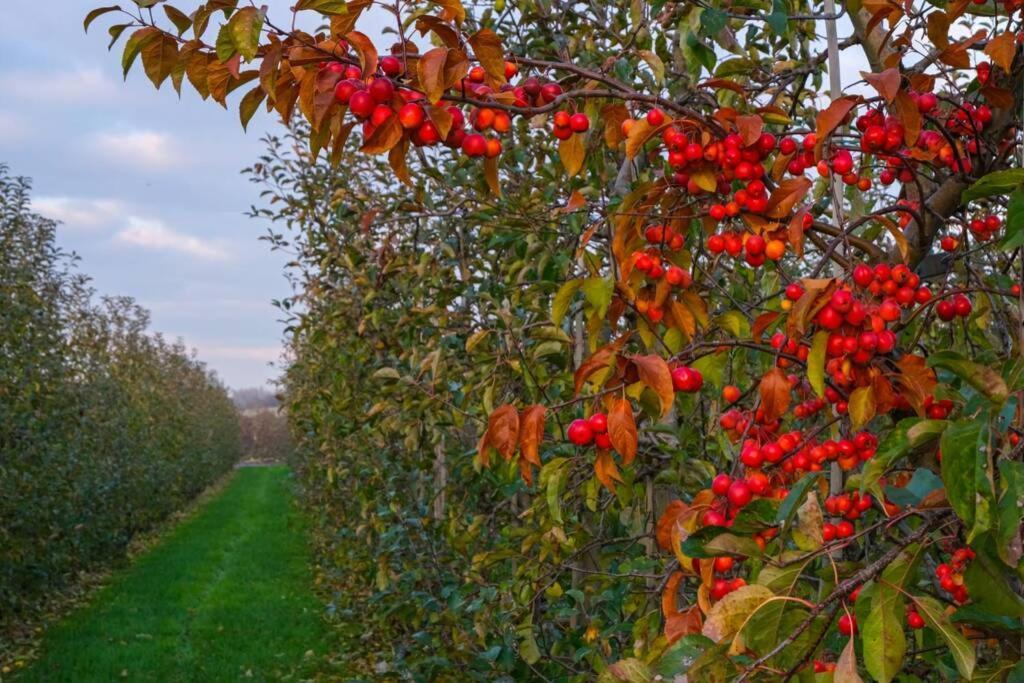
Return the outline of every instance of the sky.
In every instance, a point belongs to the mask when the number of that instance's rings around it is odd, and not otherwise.
[[[227,111],[210,101],[203,102],[186,84],[180,98],[167,83],[157,92],[138,65],[123,80],[119,47],[107,52],[109,16],[99,18],[86,35],[81,28],[84,15],[104,0],[65,0],[43,3],[33,0],[4,0],[0,8],[0,163],[8,163],[12,174],[32,177],[34,210],[62,222],[57,238],[62,247],[81,256],[80,270],[90,275],[99,293],[132,296],[152,313],[153,329],[182,340],[232,388],[262,385],[278,375],[283,324],[271,301],[291,293],[282,273],[287,258],[258,239],[269,226],[246,217],[245,210],[258,201],[259,188],[239,172],[262,152],[261,136],[281,130],[279,120],[260,109],[244,133],[237,118],[237,92]],[[271,17],[287,17],[293,0],[267,0]],[[369,15],[359,28],[376,40],[384,17]],[[857,80],[857,67],[844,55],[844,82]],[[189,12],[195,3],[179,2]]]
[[[11,173],[33,179],[33,210],[63,222],[57,233],[60,246],[81,256],[79,270],[91,276],[99,293],[131,296],[152,312],[152,328],[171,338],[180,338],[232,388],[262,385],[281,372],[270,364],[280,359],[283,324],[271,301],[291,293],[282,273],[286,257],[258,239],[269,226],[245,217],[245,210],[258,201],[259,188],[239,172],[262,152],[261,136],[281,130],[279,120],[260,110],[244,133],[238,121],[236,92],[227,111],[211,101],[203,102],[186,84],[180,99],[167,82],[159,92],[143,74],[140,61],[124,81],[118,46],[108,53],[106,29],[113,15],[99,18],[85,35],[81,21],[91,8],[111,3],[100,0],[65,0],[43,3],[33,0],[5,0],[0,6],[0,163],[9,164]],[[289,1],[269,0],[271,15],[288,16]],[[191,11],[189,2],[180,2],[179,7]]]

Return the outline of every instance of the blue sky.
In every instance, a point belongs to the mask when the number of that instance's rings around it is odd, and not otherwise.
[[[261,110],[243,133],[234,107],[226,111],[210,101],[204,102],[185,86],[180,100],[168,83],[157,92],[138,67],[123,82],[118,47],[107,53],[109,16],[97,21],[86,35],[81,22],[89,8],[110,3],[103,0],[63,0],[47,4],[32,0],[5,0],[0,8],[0,162],[9,164],[12,174],[32,177],[34,209],[64,223],[59,232],[60,245],[82,256],[81,267],[101,293],[133,296],[152,313],[154,329],[172,337],[180,337],[232,387],[260,385],[279,373],[268,365],[280,356],[282,324],[271,300],[290,293],[281,271],[286,258],[258,239],[267,226],[244,217],[245,210],[258,200],[258,188],[238,172],[262,152],[260,137],[268,131],[281,131],[279,121]],[[289,2],[269,1],[271,16],[288,16]],[[174,4],[188,12],[196,4],[185,1]]]

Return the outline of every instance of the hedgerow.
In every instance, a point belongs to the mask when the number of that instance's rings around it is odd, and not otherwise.
[[[0,165],[0,626],[8,626],[34,614],[52,592],[72,584],[79,572],[108,566],[122,556],[131,537],[154,526],[231,468],[240,455],[237,416],[223,384],[181,344],[148,332],[149,314],[128,297],[99,297],[75,266],[75,260],[56,245],[57,223],[31,211],[28,179],[11,176],[6,167]]]

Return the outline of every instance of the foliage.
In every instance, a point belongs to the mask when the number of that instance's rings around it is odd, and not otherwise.
[[[391,51],[355,29],[371,2],[298,2],[290,23],[236,2],[217,0],[187,13],[164,4],[170,30],[148,9],[126,12],[124,68],[138,57],[157,86],[168,77],[224,104],[230,89],[254,83],[238,103],[243,125],[262,103],[294,126],[249,173],[266,188],[261,214],[279,221],[270,243],[290,251],[297,295],[281,304],[291,315],[287,402],[297,443],[296,466],[320,533],[320,566],[336,607],[353,625],[341,650],[355,673],[432,680],[454,671],[467,678],[637,681],[685,674],[689,680],[769,680],[834,671],[835,680],[999,677],[1018,667],[1022,426],[1021,247],[1024,224],[1019,158],[1024,69],[1020,2],[842,3],[851,35],[821,42],[818,30],[835,28],[835,17],[812,3],[533,2],[402,2],[374,6],[395,16]],[[839,47],[861,52],[870,66],[857,93],[823,88],[826,62],[836,77]],[[298,30],[304,16],[322,24],[313,32]]]
[[[276,408],[257,408],[242,411],[239,417],[241,434],[241,450],[248,460],[261,461],[283,462],[291,456],[292,443],[286,414]]]
[[[127,297],[97,299],[86,278],[73,269],[73,261],[55,245],[55,223],[30,211],[28,180],[11,176],[0,166],[0,491],[0,614],[14,622],[28,614],[50,592],[72,581],[79,571],[105,566],[122,554],[131,537],[166,517],[229,469],[239,456],[237,417],[224,386],[180,345],[146,332],[148,314]]]

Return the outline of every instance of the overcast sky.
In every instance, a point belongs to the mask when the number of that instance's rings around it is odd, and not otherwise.
[[[111,3],[100,0],[64,0],[44,3],[33,0],[4,0],[0,5],[0,162],[9,164],[12,174],[32,177],[34,210],[64,222],[58,233],[61,246],[82,256],[80,270],[92,276],[100,293],[131,295],[152,312],[154,329],[172,337],[180,337],[232,387],[260,385],[279,373],[268,365],[280,355],[281,324],[271,300],[289,294],[281,269],[286,259],[258,239],[267,226],[244,217],[245,210],[258,200],[258,188],[238,172],[262,152],[261,135],[280,130],[278,121],[260,110],[245,133],[240,127],[235,106],[226,111],[210,101],[204,102],[186,85],[180,100],[168,83],[157,92],[137,64],[124,83],[120,67],[120,51],[107,53],[109,16],[97,20],[86,35],[81,21],[90,8]],[[292,2],[270,1],[271,11],[286,9]],[[178,5],[190,12],[190,2]]]
[[[258,239],[267,227],[244,216],[245,209],[258,200],[258,188],[238,172],[262,152],[261,135],[280,130],[278,121],[260,110],[244,133],[238,122],[236,106],[225,111],[211,101],[203,102],[186,84],[180,99],[168,83],[156,92],[138,64],[123,83],[119,48],[107,53],[109,15],[96,21],[87,36],[81,28],[84,15],[104,0],[65,0],[43,3],[33,0],[4,0],[0,6],[0,161],[10,164],[12,174],[30,176],[34,183],[34,209],[64,223],[58,233],[61,246],[82,256],[81,270],[92,276],[100,293],[131,295],[152,312],[154,329],[182,339],[232,387],[261,385],[279,373],[270,364],[280,356],[281,323],[271,300],[290,294],[281,271],[286,258]],[[864,60],[844,54],[844,81],[853,81]],[[271,17],[287,16],[291,0],[268,0]],[[376,38],[382,17],[373,16],[359,28]],[[179,6],[189,12],[195,3],[181,1]]]

